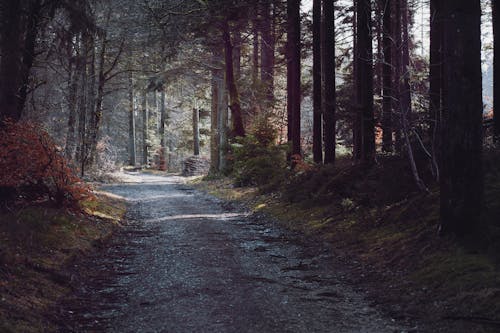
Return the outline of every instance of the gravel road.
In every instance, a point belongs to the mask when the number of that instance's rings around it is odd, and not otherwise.
[[[404,332],[405,328],[370,305],[362,292],[343,282],[342,271],[335,268],[336,261],[332,253],[319,247],[308,245],[275,224],[250,216],[241,209],[195,190],[187,185],[182,177],[174,176],[165,177],[140,174],[127,174],[123,183],[104,186],[100,189],[123,197],[128,201],[127,224],[101,252],[86,264],[93,269],[85,283],[79,286],[74,300],[64,308],[66,331],[87,332],[336,332]]]

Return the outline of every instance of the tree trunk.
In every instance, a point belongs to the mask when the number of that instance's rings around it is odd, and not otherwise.
[[[129,111],[129,165],[134,166],[136,165],[136,149],[135,130],[135,126],[134,103],[134,95],[133,78],[131,68],[129,68],[128,87]]]
[[[223,79],[222,75],[221,70],[213,68],[211,72],[211,124],[210,147],[210,162],[211,160],[210,173],[213,174],[217,174],[220,170],[219,142],[218,123],[219,113],[218,115],[219,107],[219,85],[218,81]],[[218,57],[217,51],[213,51],[212,61],[213,65],[217,63]]]
[[[442,93],[441,89],[442,83],[442,55],[441,51],[442,43],[442,32],[441,5],[441,0],[430,0],[430,49],[429,72],[429,136],[431,143],[433,172],[436,179],[439,180],[439,172],[440,130],[441,103],[442,97]]]
[[[220,73],[220,78],[217,82],[218,86],[218,110],[217,129],[219,136],[219,170],[224,171],[227,166],[228,135],[228,98],[227,89],[222,71]]]
[[[467,236],[480,230],[479,222],[483,190],[482,153],[482,88],[480,26],[481,16],[480,0],[456,0],[443,2],[443,19],[445,23],[444,27],[443,50],[444,77],[446,96],[443,106],[441,127],[442,141],[441,152],[442,156],[440,185],[441,193],[441,224],[440,228],[442,233],[454,233],[460,236]]]
[[[69,113],[67,125],[67,131],[65,147],[65,156],[70,162],[74,157],[76,140],[75,135],[77,113],[78,95],[78,88],[79,78],[81,77],[82,65],[83,61],[81,58],[79,43],[79,36],[77,35],[75,44],[76,46],[69,51],[69,66],[68,107]]]
[[[335,81],[335,37],[334,14],[334,0],[323,0],[324,20],[324,44],[322,48],[323,53],[324,95],[325,107],[323,115],[325,126],[325,131],[324,135],[325,139],[325,164],[333,164],[335,160],[336,144],[335,107],[336,100]]]
[[[394,43],[392,59],[393,60],[394,76],[393,80],[394,84],[393,95],[393,119],[401,119],[401,71],[402,57],[401,46],[402,42],[401,37],[401,2],[396,0],[392,2],[394,7],[393,10],[393,39]],[[395,132],[395,149],[398,154],[401,154],[402,149],[401,130],[401,125],[400,121],[393,122],[393,128]]]
[[[314,0],[313,3],[313,159],[315,163],[323,163],[322,138],[322,83],[321,52],[321,4],[322,0]]]
[[[257,82],[259,74],[259,36],[258,13],[258,6],[253,6],[254,12],[254,17],[252,21],[252,86],[256,88],[258,86],[258,82]]]
[[[392,87],[392,38],[391,15],[391,0],[385,0],[383,11],[383,84],[382,127],[383,135],[382,142],[383,140],[382,148],[384,152],[392,152],[393,148],[392,131],[392,100],[393,96]]]
[[[84,176],[85,170],[86,144],[87,137],[86,132],[88,105],[87,101],[88,97],[88,88],[89,90],[87,66],[86,61],[88,53],[88,44],[87,37],[83,37],[82,40],[82,62],[83,60],[80,83],[81,81],[81,92],[79,97],[78,110],[78,140],[76,158],[78,162],[80,168],[81,176]]]
[[[266,110],[272,106],[274,101],[274,64],[275,60],[274,55],[274,48],[275,48],[272,19],[271,10],[271,0],[263,0],[261,7],[261,14],[262,18],[261,29],[262,42],[261,51],[261,79],[264,89],[266,103],[265,104]]]
[[[106,36],[104,36],[102,42],[101,48],[99,56],[99,64],[97,88],[97,94],[95,100],[95,106],[92,115],[89,144],[90,146],[90,164],[93,164],[97,162],[97,146],[102,117],[102,106],[104,95],[105,78],[104,71],[107,42]]]
[[[492,0],[492,14],[493,24],[494,46],[494,70],[494,78],[493,101],[494,139],[495,143],[499,143],[500,139],[500,24],[499,20],[500,20],[499,14],[500,8],[500,4],[499,0]]]
[[[146,89],[143,89],[142,94],[142,107],[143,125],[142,132],[143,136],[142,139],[143,146],[142,153],[143,153],[142,160],[142,164],[147,167],[148,165],[148,160],[149,154],[148,150],[149,146],[149,113],[147,99],[147,93]]]
[[[167,170],[166,159],[166,153],[165,130],[166,113],[165,106],[165,90],[163,86],[161,90],[160,105],[160,119],[159,126],[160,146],[159,169],[164,171]]]
[[[200,146],[199,125],[199,111],[197,108],[193,108],[193,114],[192,118],[193,128],[193,152],[195,156],[199,156],[200,154]]]
[[[25,38],[22,58],[21,75],[19,93],[19,101],[17,106],[18,110],[17,111],[19,115],[21,115],[24,107],[28,92],[30,72],[35,58],[35,49],[41,16],[42,0],[35,0],[30,3],[30,7],[28,12],[26,33]]]
[[[402,86],[401,96],[402,112],[408,124],[411,128],[411,100],[410,77],[409,47],[409,41],[408,26],[409,22],[408,17],[408,0],[401,0],[401,7],[402,25],[401,23],[402,33],[401,53],[402,55],[402,74],[403,78],[401,82]]]
[[[20,68],[22,32],[21,23],[21,16],[22,10],[21,1],[17,0],[6,0],[0,13],[1,17],[0,39],[2,56],[0,66],[0,122],[8,118],[17,122],[21,117],[20,106],[21,102],[18,95],[20,84]]]
[[[232,45],[228,18],[224,19],[223,34],[225,54],[226,82],[230,101],[230,105],[232,124],[232,136],[235,137],[239,136],[244,138],[245,134],[245,130],[243,124],[243,120],[239,94],[235,80],[233,64],[233,45]]]
[[[354,30],[353,39],[353,85],[354,89],[353,89],[351,98],[352,98],[353,111],[354,111],[352,128],[353,146],[353,158],[356,162],[361,160],[362,143],[362,132],[361,128],[362,118],[361,112],[360,105],[358,105],[358,77],[359,65],[357,60],[359,57],[358,36],[358,31],[357,27],[358,23],[358,18],[357,9],[359,6],[358,0],[354,1],[353,22],[353,32]]]
[[[357,46],[358,50],[356,59],[357,65],[357,78],[356,82],[357,86],[357,97],[362,119],[361,126],[361,160],[363,164],[370,165],[374,163],[375,159],[375,145],[374,122],[373,97],[373,62],[371,30],[371,0],[358,0],[357,13]]]
[[[287,25],[287,46],[288,50],[287,55],[287,68],[289,73],[288,78],[290,81],[288,85],[290,90],[289,94],[290,98],[287,102],[290,104],[291,126],[292,155],[301,155],[301,132],[301,116],[300,112],[301,94],[300,82],[301,84],[300,61],[301,52],[300,31],[300,0],[287,0],[287,16],[288,20]]]

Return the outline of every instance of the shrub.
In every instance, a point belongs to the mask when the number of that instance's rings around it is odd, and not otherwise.
[[[58,206],[67,205],[73,205],[83,199],[91,196],[89,189],[75,174],[48,133],[40,127],[28,122],[22,122],[16,123],[8,121],[4,123],[3,133],[0,139],[0,171],[0,194],[3,194],[5,199],[22,199],[29,201],[49,200]]]
[[[285,157],[286,155],[286,147],[275,145],[276,131],[270,123],[263,118],[257,120],[254,126],[246,137],[241,138],[237,138],[236,143],[231,146],[234,160],[233,169],[233,175],[237,186],[255,185],[269,187],[270,185],[279,183],[283,178],[287,165]]]

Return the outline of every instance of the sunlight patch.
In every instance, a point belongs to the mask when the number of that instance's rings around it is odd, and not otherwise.
[[[144,220],[144,222],[149,223],[154,222],[158,222],[174,220],[178,220],[199,219],[219,219],[223,220],[231,218],[240,217],[244,217],[248,215],[244,213],[221,213],[219,214],[184,214],[168,216],[157,218]]]

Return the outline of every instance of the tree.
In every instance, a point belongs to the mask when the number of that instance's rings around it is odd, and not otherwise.
[[[443,51],[444,75],[442,79],[444,83],[445,95],[443,106],[441,125],[441,176],[440,180],[441,198],[441,224],[440,229],[442,233],[454,233],[460,236],[466,236],[477,230],[478,218],[481,212],[481,201],[483,190],[482,161],[482,88],[480,26],[481,10],[479,0],[457,0],[453,1],[444,1],[442,9],[444,26]]]
[[[336,137],[335,114],[336,102],[335,79],[335,51],[334,0],[323,0],[324,35],[324,44],[322,48],[323,54],[323,73],[324,77],[323,81],[324,85],[324,106],[325,108],[323,113],[325,126],[325,131],[324,135],[325,141],[325,164],[332,164],[335,160]]]
[[[274,70],[275,58],[274,54],[275,48],[275,44],[273,30],[273,25],[271,5],[272,0],[263,0],[261,4],[261,39],[262,43],[261,48],[261,80],[264,87],[266,102],[266,109],[272,107],[274,100]]]
[[[289,126],[290,132],[289,137],[292,144],[291,151],[292,155],[301,155],[301,127],[300,110],[301,94],[300,81],[301,83],[300,66],[301,45],[300,36],[300,0],[287,0],[287,82],[288,97],[287,104],[289,116],[288,121],[291,126]]]
[[[494,140],[498,143],[500,136],[500,21],[499,23],[500,17],[500,2],[497,0],[492,0],[492,14],[493,24],[494,46],[494,80],[493,99],[494,135]]]
[[[383,9],[383,64],[382,68],[383,74],[383,91],[382,120],[383,142],[382,149],[386,152],[392,152],[393,148],[392,131],[392,100],[393,96],[392,87],[392,66],[393,68],[392,59],[392,35],[391,12],[392,5],[391,0],[382,0],[384,4]]]
[[[374,121],[373,98],[373,61],[371,23],[371,0],[357,0],[357,17],[356,40],[357,41],[355,63],[356,61],[356,90],[357,104],[361,120],[361,154],[360,159],[363,164],[370,165],[374,163],[375,159],[375,144]]]
[[[226,17],[222,24],[222,32],[224,44],[226,76],[226,81],[230,102],[229,107],[231,111],[232,121],[232,136],[235,137],[239,136],[241,137],[245,136],[245,129],[243,125],[243,120],[239,93],[234,75],[233,56],[233,45],[231,37],[229,21],[229,17]]]
[[[321,6],[322,0],[314,0],[313,3],[313,68],[313,159],[315,163],[323,163],[322,132],[322,85],[321,52],[321,40],[320,36],[321,30]]]
[[[42,4],[40,0],[27,2],[23,2],[18,0],[5,0],[0,10],[1,25],[0,46],[2,54],[0,66],[0,121],[3,122],[7,117],[17,122],[21,117],[28,91],[29,78],[30,72],[35,56],[36,39],[40,21]]]
[[[439,181],[439,168],[438,166],[440,146],[440,122],[442,106],[441,104],[442,98],[442,83],[443,61],[441,48],[442,46],[442,17],[441,0],[430,0],[430,43],[429,76],[429,137],[431,141],[433,166],[435,176]]]

